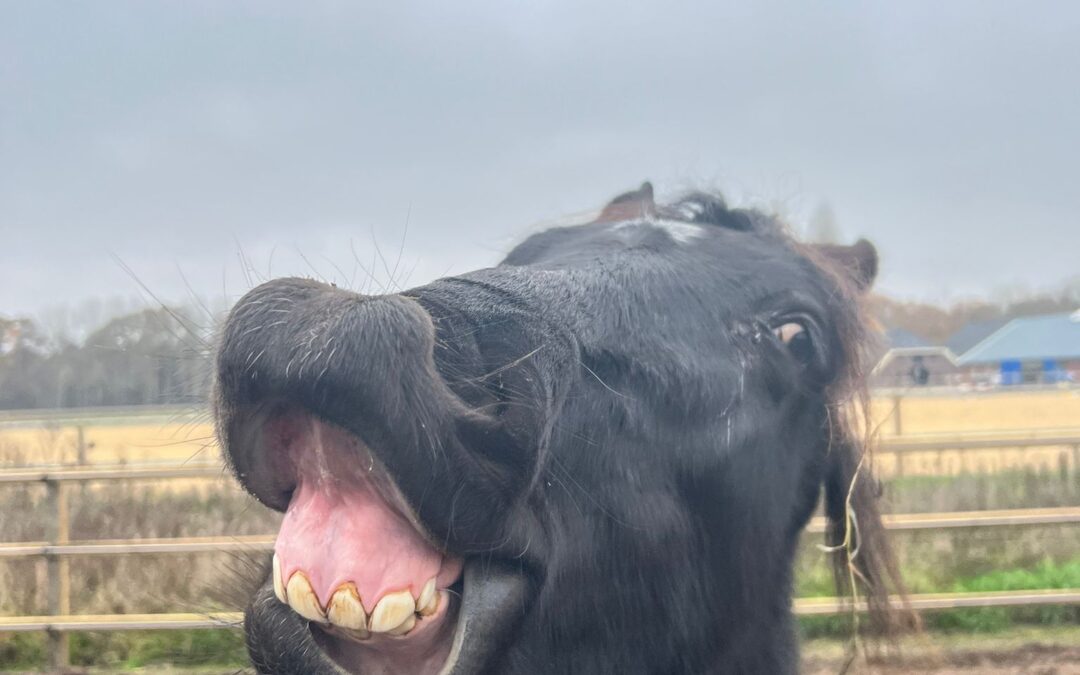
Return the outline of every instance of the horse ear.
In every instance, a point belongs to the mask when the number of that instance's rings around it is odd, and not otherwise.
[[[854,244],[849,246],[828,244],[816,244],[811,246],[836,267],[847,275],[855,284],[860,291],[867,291],[873,283],[878,273],[878,255],[876,249],[872,243],[865,239],[860,239]]]
[[[615,222],[639,218],[656,216],[657,210],[654,197],[653,186],[647,180],[636,190],[621,194],[611,200],[594,222]]]

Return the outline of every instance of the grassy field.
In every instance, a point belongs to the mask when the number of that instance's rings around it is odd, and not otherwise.
[[[892,540],[913,592],[977,591],[1080,587],[1080,528],[1068,524],[1028,527],[895,532]],[[887,452],[876,459],[884,479],[883,508],[893,513],[1080,505],[1080,470],[1062,462],[1062,449],[1052,448],[1039,453],[999,450],[975,459],[946,452],[906,457],[903,475],[897,473]],[[79,428],[85,460],[92,463],[208,461],[218,456],[209,419],[193,411],[154,410],[141,414],[96,411],[18,419],[0,414],[0,466],[72,462],[79,456]],[[261,534],[276,531],[279,516],[258,505],[224,476],[215,479],[161,483],[122,483],[70,488],[71,539],[83,539]],[[71,559],[73,613],[199,612],[239,608],[251,579],[257,577],[266,555],[252,552]],[[929,634],[911,647],[911,672],[981,672],[971,663],[1013,663],[999,672],[1027,672],[1024,657],[1036,672],[1069,672],[1069,649],[1080,635],[1080,608],[1045,607],[949,611],[926,615]],[[1080,425],[1080,396],[1071,391],[910,397],[900,401],[904,438],[947,438],[987,433],[1023,436],[1067,433]],[[231,672],[244,661],[241,639],[236,630],[171,632],[89,633],[72,636],[72,664],[109,670],[171,667],[176,672]],[[0,487],[0,532],[4,541],[44,540],[49,520],[41,484]],[[46,610],[44,561],[33,559],[0,559],[0,615],[39,614]],[[849,628],[844,618],[816,617],[800,621],[808,645],[805,672],[835,672]],[[797,594],[804,597],[834,594],[818,535],[807,534],[797,559]],[[0,635],[0,670],[34,670],[43,664],[43,635]],[[887,440],[892,399],[875,402],[879,426]],[[904,672],[893,667],[867,664],[869,671]],[[946,429],[946,415],[955,415],[957,428]],[[1010,644],[1011,656],[991,656]],[[1025,643],[1013,642],[1020,635],[1031,636]],[[992,636],[982,643],[970,636]]]

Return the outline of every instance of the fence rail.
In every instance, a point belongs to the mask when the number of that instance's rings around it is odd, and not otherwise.
[[[0,632],[40,632],[61,633],[81,631],[165,630],[231,628],[238,628],[243,620],[240,612],[219,612],[202,614],[189,613],[159,614],[91,615],[0,617]],[[906,606],[919,611],[929,611],[946,609],[1080,604],[1080,589],[1011,591],[980,593],[917,594],[908,597]],[[852,608],[851,602],[845,598],[824,597],[820,598],[798,598],[793,601],[793,613],[802,616],[827,615],[849,612]],[[867,609],[865,602],[856,602],[853,609],[864,613]],[[894,596],[891,602],[899,608],[904,603]]]
[[[53,544],[46,542],[25,542],[0,544],[0,559],[5,558],[51,556],[71,557],[76,556],[101,556],[219,552],[260,552],[273,550],[274,535],[244,535],[235,536],[83,541],[64,544]]]
[[[0,558],[55,556],[60,557],[223,552],[267,552],[273,550],[274,534],[176,538],[73,541],[65,544],[54,544],[47,542],[0,543]],[[883,516],[885,528],[891,530],[914,530],[1002,526],[1027,526],[1080,523],[1080,507],[1059,507],[1053,508],[988,511],[900,514]],[[806,531],[813,533],[822,533],[826,525],[824,518],[817,517],[810,521]]]
[[[48,616],[0,617],[0,632],[45,631],[49,637],[49,666],[55,670],[64,669],[68,659],[67,632],[95,630],[171,630],[187,628],[221,628],[239,625],[239,613],[184,614],[71,615],[69,557],[218,552],[262,552],[272,550],[274,536],[264,535],[162,539],[71,541],[66,484],[76,482],[137,480],[219,479],[225,475],[223,467],[215,462],[181,465],[147,465],[58,467],[0,470],[0,485],[36,483],[45,485],[47,508],[56,515],[47,532],[48,542],[0,543],[0,558],[45,557],[47,568]],[[1047,525],[1080,523],[1080,507],[895,515],[885,516],[885,527],[895,530]],[[1080,604],[1080,589],[993,593],[916,595],[909,598],[910,606],[917,611],[965,607],[997,607],[1054,604]],[[995,438],[940,440],[888,440],[880,450],[895,453],[1064,446],[1072,449],[1075,466],[1080,466],[1080,435],[1033,438]],[[851,610],[851,604],[840,598],[805,598],[794,601],[794,611],[801,615],[832,614]],[[826,523],[817,517],[808,526],[809,532],[822,532]]]
[[[0,473],[0,484],[9,483],[53,483],[128,480],[152,480],[190,478],[216,478],[226,475],[223,466],[218,463],[201,463],[184,465],[157,465],[145,466],[135,465],[83,468],[73,468],[63,467],[8,470]]]
[[[205,614],[187,613],[135,614],[113,615],[83,615],[0,617],[0,633],[9,632],[38,632],[43,631],[61,633],[81,631],[167,630],[222,628],[238,627],[242,621],[242,612],[222,612]]]
[[[83,482],[117,480],[144,480],[190,478],[218,478],[227,475],[222,464],[215,461],[183,464],[137,464],[88,466],[53,466],[0,470],[0,484],[17,483]],[[921,452],[932,452],[1003,449],[1007,448],[1068,447],[1075,453],[1080,452],[1080,435],[1004,438],[977,438],[917,440],[905,440],[891,439],[882,443],[879,452],[903,454]]]
[[[1046,508],[925,513],[883,515],[882,519],[885,527],[890,530],[914,530],[1001,526],[1025,526],[1080,523],[1080,507],[1055,507]],[[819,533],[825,531],[825,518],[815,517],[808,524],[807,531]]]
[[[914,452],[932,452],[962,450],[988,450],[1010,448],[1051,447],[1057,446],[1077,448],[1080,444],[1080,435],[1064,435],[1063,436],[996,438],[959,438],[955,439],[903,440],[892,438],[884,441],[880,447],[880,451],[901,453]]]
[[[911,609],[920,611],[967,608],[1006,607],[1043,605],[1069,605],[1080,604],[1080,589],[1050,589],[1044,590],[1009,591],[977,593],[916,594],[909,596],[907,604]],[[842,598],[799,598],[794,601],[794,612],[801,616],[838,614],[852,610],[850,601]],[[858,602],[855,608],[862,613],[867,609],[865,602]],[[894,606],[901,606],[901,601],[894,597],[890,599]]]

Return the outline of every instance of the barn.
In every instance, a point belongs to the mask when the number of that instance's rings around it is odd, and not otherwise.
[[[951,385],[956,383],[959,371],[954,353],[947,346],[933,345],[911,332],[903,329],[893,329],[886,332],[885,337],[886,350],[871,373],[870,382],[872,387],[887,388],[898,388]]]
[[[959,356],[957,362],[963,369],[969,380],[975,382],[991,382],[1003,385],[1040,384],[1055,384],[1080,381],[1080,310],[1072,312],[1014,319],[986,337]]]
[[[946,340],[945,345],[951,350],[954,355],[962,355],[974,347],[1010,322],[1009,318],[1000,317],[993,319],[969,322],[956,331]]]

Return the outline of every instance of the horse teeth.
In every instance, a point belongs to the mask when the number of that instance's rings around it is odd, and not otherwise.
[[[276,597],[283,603],[287,603],[285,586],[281,576],[280,563],[277,554],[274,554],[272,562],[272,567],[273,587]]]
[[[412,618],[415,611],[415,602],[408,589],[388,594],[381,598],[372,611],[368,627],[371,632],[380,633],[386,633],[398,628]]]
[[[349,583],[341,587],[335,592],[330,601],[327,612],[327,618],[331,624],[363,633],[367,633],[367,616],[354,583]]]
[[[410,614],[405,620],[404,622],[397,627],[387,632],[387,635],[396,636],[401,636],[410,632],[415,626],[417,621],[415,614]]]
[[[429,616],[435,613],[438,607],[439,595],[436,589],[436,578],[433,577],[427,581],[417,599],[416,604],[416,611],[422,616]]]
[[[290,578],[286,588],[286,595],[289,605],[299,614],[308,620],[326,624],[327,622],[326,616],[319,603],[315,593],[303,572],[297,571]]]

